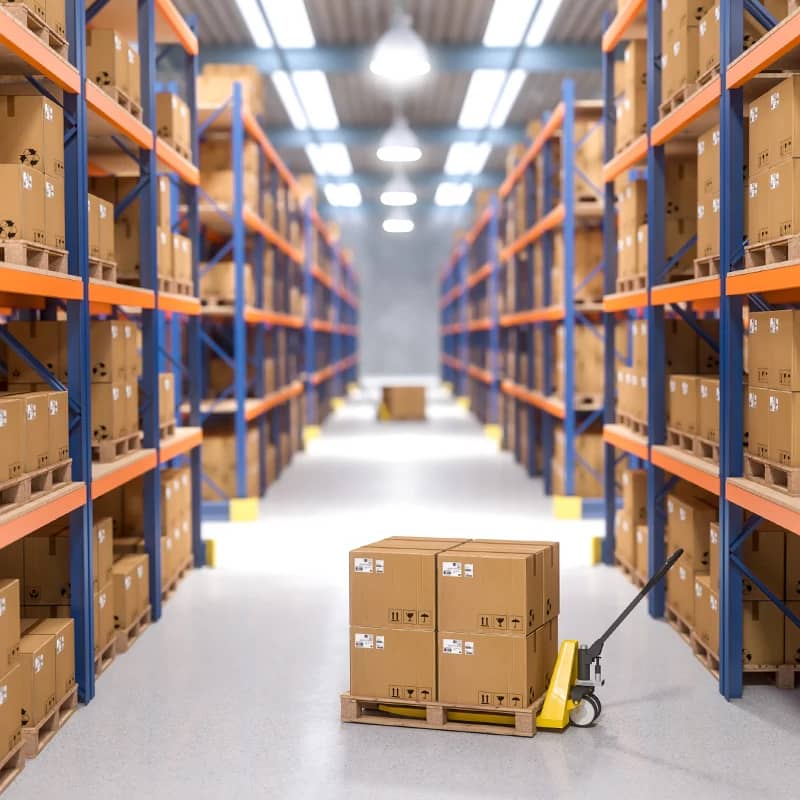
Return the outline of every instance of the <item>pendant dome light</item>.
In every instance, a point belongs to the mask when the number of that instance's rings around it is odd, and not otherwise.
[[[424,41],[413,29],[411,17],[398,9],[394,13],[391,26],[379,39],[373,51],[370,63],[370,72],[397,86],[408,84],[426,75],[431,69],[430,57]]]
[[[380,196],[380,201],[383,205],[395,207],[412,206],[416,204],[418,198],[411,183],[404,173],[398,171],[386,184]]]
[[[380,141],[377,151],[378,159],[385,162],[406,163],[418,161],[421,157],[422,153],[417,136],[410,127],[405,117],[397,113],[390,128],[385,132]]]

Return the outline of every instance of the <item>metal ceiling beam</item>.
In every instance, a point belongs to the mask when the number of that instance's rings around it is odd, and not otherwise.
[[[376,146],[381,137],[385,132],[386,126],[349,126],[328,131],[317,130],[313,132],[296,130],[292,128],[267,128],[267,134],[272,144],[280,150],[295,148],[300,149],[312,142],[327,143],[342,143],[348,146]],[[453,125],[445,126],[414,126],[414,131],[421,143],[426,144],[448,146],[455,141],[486,141],[497,147],[506,147],[525,140],[525,130],[524,126],[508,125],[496,130],[466,130]]]
[[[601,53],[600,42],[583,44],[546,44],[536,47],[522,47],[516,66],[530,73],[549,73],[569,71],[599,71],[601,67]],[[309,49],[284,49],[282,53],[291,70],[321,70],[327,73],[350,73],[367,71],[372,46],[316,46]],[[479,44],[463,45],[428,45],[434,71],[447,72],[470,72],[476,68],[507,69],[515,54],[517,48],[486,48]],[[203,46],[200,55],[200,65],[211,62],[238,63],[257,66],[264,74],[284,69],[276,49],[262,49],[251,46]]]

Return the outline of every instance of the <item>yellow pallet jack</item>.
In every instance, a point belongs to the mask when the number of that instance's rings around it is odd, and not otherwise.
[[[590,646],[580,645],[577,640],[566,640],[561,643],[554,670],[541,711],[536,719],[537,729],[563,730],[570,724],[580,727],[589,727],[597,720],[602,710],[602,705],[595,692],[597,687],[604,685],[600,662],[603,645],[634,609],[664,577],[682,555],[684,550],[678,548],[602,635]]]

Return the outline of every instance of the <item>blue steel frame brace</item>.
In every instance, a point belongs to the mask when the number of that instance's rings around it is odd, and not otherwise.
[[[317,394],[314,382],[314,373],[316,366],[315,332],[313,328],[314,310],[313,243],[313,238],[315,231],[312,220],[311,207],[311,198],[305,198],[302,211],[303,225],[304,259],[303,271],[304,285],[304,292],[306,296],[306,313],[304,325],[305,350],[304,357],[306,380],[306,425],[311,426],[317,424],[316,403]]]
[[[538,438],[537,423],[538,410],[526,403],[523,408],[523,413],[527,414],[527,462],[524,466],[531,477],[539,473],[536,455]],[[526,170],[523,178],[524,182],[525,206],[526,211],[525,222],[526,230],[533,226],[537,218],[536,168],[537,162],[535,158]],[[527,348],[527,382],[526,389],[533,388],[535,363],[534,354],[534,343],[537,327],[532,323],[519,330],[517,336],[519,342],[520,333],[525,332]],[[525,268],[528,272],[527,289],[524,308],[531,309],[536,307],[534,262],[536,245],[532,244],[527,249],[527,260]]]
[[[160,446],[158,361],[162,350],[160,315],[157,310],[144,309],[142,313],[142,392],[144,399],[141,410],[145,447],[155,449],[158,456]],[[158,198],[156,153],[154,147],[150,150],[140,150],[139,157],[140,174],[145,185],[139,195],[140,209],[141,284],[158,294],[156,215]],[[161,617],[161,547],[160,474],[158,469],[153,469],[143,475],[145,548],[149,556],[150,570],[150,598],[153,621]],[[143,123],[156,132],[155,99],[156,65],[155,26],[155,0],[138,0],[138,22]]]
[[[649,147],[647,164],[648,256],[648,306],[646,311],[648,326],[648,444],[650,448],[665,441],[665,334],[663,306],[653,306],[651,300],[652,286],[658,283],[661,270],[665,262],[665,203],[664,146]],[[665,559],[665,514],[663,498],[661,494],[664,483],[664,472],[648,461],[648,518],[649,522],[648,573],[654,575]],[[661,39],[661,0],[648,0],[648,29],[647,50],[648,72],[648,129],[658,122],[661,87],[660,61]],[[660,582],[651,592],[648,598],[650,616],[659,617],[664,615],[665,598],[664,583]]]
[[[489,371],[491,375],[491,382],[488,389],[487,400],[486,424],[497,424],[499,417],[499,310],[498,306],[499,282],[499,258],[498,247],[499,225],[499,214],[498,199],[495,194],[491,200],[491,215],[485,231],[487,247],[487,259],[491,269],[489,277],[486,283],[486,290],[489,294],[489,305],[490,327],[488,334],[489,362]]]
[[[545,495],[552,495],[552,472],[551,465],[553,460],[555,423],[554,416],[544,411],[541,416],[542,424],[542,461],[544,469],[543,481]],[[543,192],[543,208],[539,211],[540,219],[555,208],[555,199],[553,186],[554,168],[553,145],[552,140],[547,140],[542,148]],[[539,325],[543,342],[543,362],[542,369],[544,394],[549,397],[555,390],[553,378],[553,334],[552,323],[544,322]],[[546,232],[542,238],[543,297],[542,302],[543,308],[552,305],[552,274],[554,255],[553,230]],[[542,121],[547,122],[547,114]]]
[[[86,68],[85,49],[85,3],[75,0],[67,5],[67,37],[70,43],[70,61],[79,71],[81,91],[78,95],[64,94],[65,127],[66,246],[69,252],[69,273],[83,278],[83,300],[67,302],[69,398],[73,401],[70,405],[70,452],[72,459],[72,480],[86,483],[86,504],[70,514],[70,555],[71,613],[75,621],[76,678],[81,703],[90,703],[95,693],[94,650],[94,601],[92,579],[93,526],[91,485],[92,473],[91,430],[91,392],[88,366],[90,362],[89,343],[88,209],[85,199],[88,195],[88,156],[87,113],[84,93]],[[71,409],[76,405],[81,411],[76,415]],[[74,128],[70,129],[68,119],[74,120]]]
[[[468,396],[469,390],[468,374],[466,369],[469,359],[469,334],[467,330],[468,316],[468,293],[464,290],[468,272],[468,254],[466,245],[462,242],[459,246],[460,250],[457,265],[457,284],[462,290],[458,300],[458,315],[457,320],[461,327],[456,339],[458,344],[457,356],[461,363],[458,373],[459,379],[459,396]]]

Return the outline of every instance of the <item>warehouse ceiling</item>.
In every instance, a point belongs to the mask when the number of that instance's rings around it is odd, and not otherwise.
[[[293,75],[310,70],[324,71],[338,119],[318,131],[292,121],[273,81],[267,81],[267,130],[293,172],[310,172],[309,147],[345,144],[353,173],[332,176],[324,163],[316,163],[321,183],[357,183],[365,208],[376,205],[383,185],[392,173],[392,166],[378,160],[375,152],[381,134],[392,122],[394,108],[399,105],[421,141],[422,159],[405,167],[422,204],[432,204],[436,190],[443,181],[469,183],[475,188],[498,185],[509,143],[523,139],[526,124],[556,106],[564,77],[574,78],[578,98],[600,97],[600,42],[603,13],[614,9],[616,0],[372,0],[305,0],[305,13],[300,8],[303,24],[288,30],[289,40],[308,22],[310,40],[304,41],[305,47],[275,46],[275,40],[286,42],[286,18],[282,35],[278,16],[304,0],[230,0],[212,3],[207,0],[176,0],[183,14],[196,16],[202,61],[233,61],[258,64],[265,72],[287,71]],[[398,96],[366,69],[371,49],[392,23],[393,10],[399,5],[411,16],[413,27],[429,47],[433,70],[414,87]],[[527,74],[503,124],[492,130],[458,127],[462,108],[475,69],[525,70]],[[497,22],[502,13],[523,13],[531,29],[547,6],[557,9],[539,48],[526,45],[489,47],[482,44],[494,11]],[[493,145],[485,163],[461,172],[445,166],[451,144],[460,141],[486,142]],[[261,4],[274,37],[271,47],[256,48],[251,17]],[[518,36],[526,29],[523,20]]]

